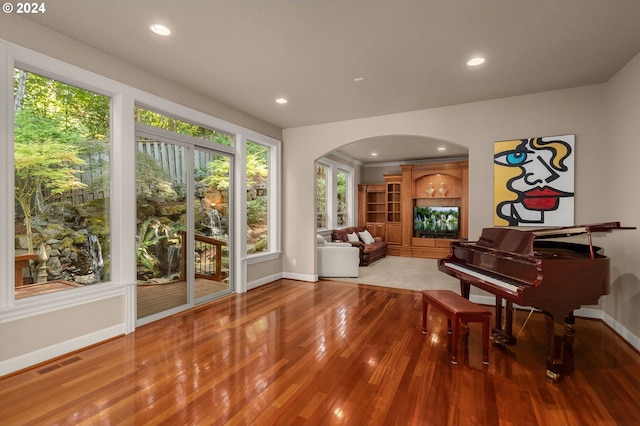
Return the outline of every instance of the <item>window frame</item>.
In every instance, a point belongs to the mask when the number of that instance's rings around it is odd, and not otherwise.
[[[8,143],[2,143],[3,149],[0,164],[5,172],[4,181],[8,188],[2,199],[3,205],[0,209],[0,226],[6,233],[7,238],[0,242],[0,268],[4,271],[0,276],[0,281],[7,283],[0,286],[0,320],[11,319],[25,315],[51,311],[77,305],[80,301],[95,300],[122,293],[121,286],[113,285],[114,277],[112,273],[108,280],[89,286],[75,288],[68,291],[59,291],[15,300],[15,274],[13,263],[15,252],[14,242],[15,234],[15,206],[14,119],[14,69],[18,68],[66,84],[102,95],[110,98],[110,133],[109,143],[110,175],[109,192],[113,191],[114,124],[117,120],[114,104],[115,99],[120,93],[111,81],[103,77],[0,40],[0,82],[5,90],[0,90],[0,126],[3,130],[1,137]],[[110,241],[119,240],[114,232],[112,219],[118,210],[118,203],[112,196],[108,216],[110,220]],[[117,265],[119,260],[115,259],[112,268]]]
[[[236,248],[236,259],[246,260],[246,197],[239,196],[246,190],[246,158],[242,141],[250,140],[270,147],[269,206],[269,251],[251,256],[251,264],[278,258],[281,254],[281,141],[147,92],[17,45],[0,40],[0,136],[2,142],[0,148],[3,183],[8,187],[0,197],[0,226],[7,236],[0,243],[0,321],[8,321],[113,297],[131,296],[131,286],[135,285],[135,242],[132,238],[136,231],[135,216],[131,206],[135,204],[135,189],[129,184],[135,177],[135,144],[134,107],[138,106],[232,135],[236,142],[232,149],[238,161],[234,170],[236,184],[234,197],[238,200],[239,214],[236,210],[235,232],[238,237]],[[110,192],[119,192],[119,197],[111,197],[109,216],[114,219],[110,226],[112,255],[110,280],[98,284],[16,300],[14,292],[14,167],[14,106],[13,69],[18,68],[106,96],[110,97],[110,141],[111,175]],[[236,293],[246,291],[246,265],[237,263]],[[127,333],[135,329],[135,307],[130,303],[125,312],[126,321],[121,332]]]
[[[281,142],[262,137],[240,135],[237,145],[241,147],[243,163],[238,169],[242,169],[239,173],[243,179],[236,181],[241,184],[236,186],[242,195],[240,204],[242,221],[242,226],[239,243],[241,249],[242,257],[246,258],[247,265],[279,258],[281,254],[281,195],[280,191],[281,175]],[[269,164],[267,202],[268,249],[262,252],[247,254],[247,213],[246,208],[247,204],[246,195],[247,190],[246,167],[246,142],[263,145],[269,149]]]
[[[325,228],[317,228],[318,231],[326,231],[338,228],[338,204],[337,177],[339,172],[346,173],[346,190],[345,199],[347,203],[346,216],[346,223],[339,227],[345,227],[354,226],[355,222],[355,172],[354,168],[327,158],[323,157],[315,161],[316,165],[321,164],[327,168],[326,196],[327,212],[326,210],[327,219]],[[315,198],[317,201],[317,192]],[[315,221],[317,225],[317,216]],[[317,189],[317,182],[315,187]]]
[[[316,216],[315,220],[317,229],[320,230],[331,229],[327,227],[318,227],[318,214],[323,213],[325,217],[324,221],[327,226],[330,222],[329,217],[330,205],[330,201],[329,197],[330,191],[330,182],[332,181],[331,172],[331,167],[324,162],[320,160],[316,162],[315,167],[315,188],[316,192],[315,197],[315,214]],[[321,213],[318,207],[319,202],[318,193],[318,167],[321,166],[325,168],[325,186],[324,184],[325,200],[324,198],[325,209]]]

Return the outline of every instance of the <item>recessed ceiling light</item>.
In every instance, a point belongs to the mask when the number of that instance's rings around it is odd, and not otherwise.
[[[445,151],[446,149],[446,147],[438,147],[438,151]]]
[[[372,152],[371,151],[370,156],[378,156],[378,153],[376,152]]]
[[[356,77],[355,79],[354,77],[354,82],[359,83],[366,81],[364,77]]]
[[[468,67],[469,66],[477,66],[482,64],[485,62],[485,58],[481,57],[475,57],[471,59],[467,62]]]
[[[152,31],[156,34],[163,36],[168,36],[171,34],[171,30],[167,27],[165,25],[159,24],[154,24],[150,26],[151,31]]]
[[[288,103],[288,100],[284,98],[279,98],[274,101],[279,104],[284,104]]]

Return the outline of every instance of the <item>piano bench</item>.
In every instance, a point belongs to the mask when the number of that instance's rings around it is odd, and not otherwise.
[[[451,362],[457,365],[457,356],[459,333],[461,323],[466,324],[472,322],[478,322],[482,323],[483,364],[488,364],[489,360],[488,354],[491,311],[449,290],[427,290],[422,291],[423,299],[423,326],[422,333],[426,335],[428,305],[438,309],[447,317],[449,332],[452,336],[452,343]]]

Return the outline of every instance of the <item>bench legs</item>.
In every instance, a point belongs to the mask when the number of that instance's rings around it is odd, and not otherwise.
[[[458,313],[451,313],[440,311],[447,316],[448,329],[448,333],[452,335],[452,341],[451,360],[452,364],[458,364],[457,357],[459,342],[460,323],[467,324],[471,322],[480,322],[482,325],[482,355],[483,364],[488,364],[489,360],[488,351],[489,347],[490,319],[490,315],[485,315]],[[427,315],[429,303],[423,299],[422,326],[422,334],[427,334]],[[432,306],[438,307],[436,304]]]

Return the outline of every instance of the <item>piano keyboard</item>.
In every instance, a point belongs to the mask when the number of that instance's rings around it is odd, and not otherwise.
[[[468,275],[486,282],[500,287],[512,293],[517,294],[520,287],[511,283],[505,279],[501,279],[481,272],[476,269],[470,267],[455,263],[445,262],[443,265],[451,269],[464,273]]]

